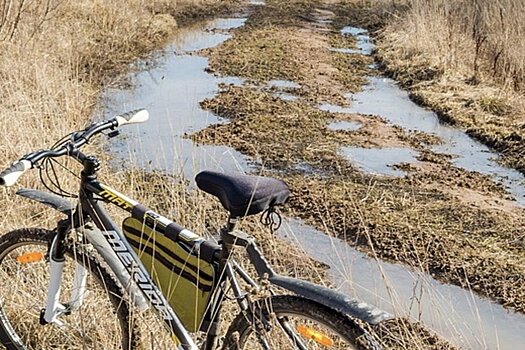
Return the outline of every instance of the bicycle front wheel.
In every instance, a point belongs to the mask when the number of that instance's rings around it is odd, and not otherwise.
[[[77,293],[73,290],[75,271],[81,266],[88,271],[86,285],[82,298],[83,304],[58,318],[64,325],[49,324],[41,325],[40,320],[41,309],[45,307],[49,280],[49,263],[45,258],[47,247],[53,235],[51,231],[40,229],[23,229],[10,232],[0,238],[0,340],[7,349],[130,349],[134,347],[136,335],[134,329],[130,327],[128,303],[122,296],[121,290],[111,276],[94,258],[71,246],[66,247],[66,258],[61,286],[61,303],[73,302]]]
[[[278,349],[282,350],[291,349],[312,350],[316,349],[375,350],[379,348],[374,341],[359,325],[349,318],[325,306],[311,300],[295,296],[274,296],[254,303],[254,310],[248,314],[240,314],[233,321],[228,330],[223,347],[224,350]]]

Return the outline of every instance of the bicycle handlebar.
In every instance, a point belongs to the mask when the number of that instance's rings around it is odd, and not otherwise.
[[[0,185],[5,186],[12,186],[17,181],[20,176],[32,167],[32,163],[27,160],[21,160],[14,163],[8,168],[4,170],[0,173]]]
[[[139,109],[119,115],[107,121],[93,124],[89,126],[82,131],[73,134],[70,141],[55,149],[41,150],[30,153],[25,155],[20,159],[16,161],[9,167],[0,173],[0,186],[11,186],[28,170],[34,167],[37,162],[45,158],[62,156],[69,153],[73,150],[79,148],[88,142],[90,138],[107,129],[114,129],[125,125],[146,122],[149,118],[149,113],[144,109]]]
[[[141,109],[137,110],[131,111],[115,117],[114,120],[116,120],[118,124],[118,127],[129,124],[141,123],[146,122],[149,118],[149,114],[147,110],[145,109]]]

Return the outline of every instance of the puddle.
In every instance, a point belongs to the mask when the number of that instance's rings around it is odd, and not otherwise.
[[[525,341],[525,319],[523,315],[507,311],[502,306],[480,297],[471,292],[452,285],[442,284],[426,274],[417,272],[402,266],[372,259],[352,248],[342,240],[331,237],[295,219],[283,219],[283,224],[277,235],[303,248],[306,254],[330,266],[329,274],[333,283],[339,290],[383,309],[398,316],[407,316],[420,321],[456,345],[466,349],[514,350],[523,348]]]
[[[276,93],[272,93],[272,96],[279,98],[285,101],[294,101],[298,100],[298,96],[285,92],[274,92]]]
[[[362,124],[358,122],[350,121],[335,121],[330,123],[327,127],[331,130],[338,131],[355,131],[359,130],[362,126]]]
[[[331,48],[333,49],[329,49],[333,52],[337,52],[347,54],[363,54],[362,50],[360,49],[341,48]]]
[[[227,40],[232,36],[226,32],[229,30],[241,27],[246,22],[246,18],[225,18],[211,21],[203,25],[182,29],[180,33],[173,39],[173,43],[165,49],[166,53],[172,52],[179,54],[190,53],[208,48],[214,47]]]
[[[413,163],[417,162],[416,157],[418,156],[418,152],[408,148],[372,148],[350,147],[341,147],[341,153],[353,163],[359,167],[365,172],[377,175],[392,176],[402,177],[406,173],[392,166],[401,163]]]
[[[220,19],[192,29],[176,38],[173,44],[167,48],[165,57],[157,67],[137,74],[133,78],[134,90],[108,89],[105,95],[106,114],[114,114],[134,108],[146,107],[151,115],[149,122],[137,126],[123,129],[123,136],[111,141],[116,157],[148,169],[157,169],[183,173],[188,179],[203,168],[232,171],[249,169],[250,160],[232,149],[224,146],[199,146],[182,137],[187,133],[203,128],[211,124],[226,122],[199,107],[199,102],[216,94],[220,83],[242,84],[241,80],[234,78],[218,78],[204,72],[208,64],[207,59],[191,53],[198,50],[217,45],[230,37],[226,30],[238,27],[244,23],[245,19]],[[443,285],[426,275],[414,272],[402,266],[372,260],[351,248],[343,241],[329,237],[297,220],[287,219],[280,232],[291,240],[297,238],[308,254],[332,267],[329,272],[334,283],[343,291],[399,315],[421,316],[423,322],[448,339],[459,345],[476,349],[516,349],[525,343],[525,322],[523,316],[507,312],[500,306],[480,298],[458,287]],[[395,171],[388,164],[413,159],[415,155],[398,149],[386,150],[378,150],[390,163],[377,160],[377,168],[386,171]],[[374,86],[370,85],[363,95],[352,96],[357,101],[351,109],[341,109],[350,112],[366,106],[365,100],[378,98],[383,101],[378,107],[390,104],[390,109],[403,108],[392,104],[388,97],[372,97]],[[353,159],[374,159],[373,150],[345,148],[341,151],[352,154]],[[299,87],[284,81],[273,81],[271,86],[282,89]],[[336,130],[358,128],[351,123],[331,125]],[[348,26],[344,34],[362,36],[366,34]],[[297,165],[307,173],[313,171],[308,164]],[[395,122],[397,112],[388,117]],[[264,5],[264,1],[251,1],[251,3]],[[414,297],[419,298],[420,302],[414,303]]]
[[[345,27],[340,30],[342,31],[340,31],[342,35],[349,35],[353,36],[364,35],[367,33],[367,30],[363,28],[349,26],[345,26]]]
[[[302,86],[294,82],[286,80],[272,80],[267,83],[267,87],[271,89],[283,90],[290,89],[298,89]],[[286,101],[294,101],[298,100],[298,96],[292,94],[292,93],[285,91],[276,91],[272,93],[272,96],[279,98]]]
[[[292,81],[284,80],[270,80],[267,85],[270,87],[281,89],[285,89],[287,88],[292,89],[296,89],[300,88],[300,85]]]
[[[525,205],[525,178],[522,174],[515,170],[501,166],[496,161],[499,155],[470,137],[462,130],[441,123],[438,116],[434,112],[424,109],[410,100],[407,92],[398,87],[392,79],[381,77],[369,77],[369,83],[362,92],[355,94],[350,94],[346,96],[351,102],[351,108],[346,108],[326,104],[318,107],[322,110],[341,113],[354,113],[378,115],[386,118],[388,122],[402,127],[407,130],[413,130],[436,135],[443,140],[443,144],[431,147],[434,152],[454,155],[453,164],[468,171],[474,171],[490,176],[497,182],[503,184],[521,205]],[[348,26],[341,30],[342,35],[354,35],[357,39],[359,49],[363,52],[371,53],[374,47],[368,36],[367,31],[361,28]],[[373,168],[375,164],[369,164],[365,158],[363,168],[369,167]],[[385,161],[389,160],[390,153],[385,153]],[[370,158],[369,162],[377,162],[376,158]]]
[[[357,41],[356,45],[358,49],[342,48],[344,49],[332,49],[332,51],[340,52],[348,54],[357,54],[370,55],[375,47],[373,43],[372,43],[368,34],[368,31],[362,28],[347,26],[340,30],[342,35],[346,36],[350,36],[350,35],[355,37]]]
[[[348,96],[352,104],[350,108],[333,108],[339,112],[369,114],[379,115],[387,119],[389,123],[397,125],[409,130],[414,130],[436,135],[443,139],[443,144],[430,147],[434,152],[449,154],[457,156],[452,160],[454,165],[469,171],[475,171],[490,176],[498,182],[503,184],[521,205],[525,205],[525,188],[524,184],[525,178],[522,174],[515,170],[501,166],[495,161],[499,155],[469,136],[462,130],[454,128],[440,122],[436,114],[419,106],[410,100],[407,92],[398,87],[392,79],[378,77],[371,77],[368,84],[362,92]],[[330,106],[324,105],[323,109],[327,110]]]
[[[150,113],[150,121],[132,128],[122,129],[123,136],[114,141],[110,149],[114,150],[118,158],[129,159],[135,165],[148,170],[165,170],[176,173],[182,171],[187,178],[193,178],[195,174],[204,169],[213,169],[218,170],[249,169],[249,159],[231,148],[197,145],[183,138],[184,135],[206,127],[211,124],[226,122],[213,114],[200,108],[199,102],[216,94],[220,83],[242,84],[242,80],[235,78],[219,78],[205,72],[209,59],[191,53],[201,49],[213,47],[230,38],[229,33],[217,33],[217,30],[227,30],[242,26],[246,18],[216,19],[215,20],[182,33],[165,51],[166,55],[155,68],[143,71],[133,76],[132,83],[135,88],[130,90],[108,89],[104,95],[106,114],[113,115],[123,111],[138,108],[147,108]]]
[[[218,19],[214,21],[207,26],[207,29],[216,30],[229,30],[233,29],[238,28],[244,25],[247,19],[248,18],[230,18],[226,19]]]

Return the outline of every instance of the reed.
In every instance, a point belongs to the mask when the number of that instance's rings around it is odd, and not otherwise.
[[[418,0],[409,0],[404,3],[406,10],[393,25],[387,28],[385,36],[402,46],[406,55],[417,55],[423,52],[430,63],[450,74],[458,73],[470,76],[475,81],[492,81],[520,92],[524,90],[525,49],[524,28],[525,9],[518,0],[494,0],[451,1],[445,0],[430,1]]]

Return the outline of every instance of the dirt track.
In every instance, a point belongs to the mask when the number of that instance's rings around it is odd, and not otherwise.
[[[293,192],[290,211],[308,222],[342,237],[371,254],[405,263],[427,272],[444,281],[471,288],[519,311],[525,311],[525,246],[523,242],[524,212],[511,201],[503,188],[485,176],[454,167],[448,157],[431,152],[427,145],[440,141],[426,134],[409,132],[388,124],[380,117],[322,112],[316,106],[325,102],[345,104],[344,92],[360,90],[369,70],[370,58],[362,55],[345,55],[331,51],[329,47],[342,47],[353,43],[338,37],[338,29],[347,24],[339,7],[315,1],[288,1],[270,0],[249,19],[246,27],[237,31],[233,39],[206,53],[210,58],[211,70],[218,74],[239,76],[248,79],[244,86],[224,86],[218,97],[202,102],[207,109],[232,120],[229,124],[215,125],[192,136],[197,142],[229,145],[258,160],[267,173],[282,178],[291,185]],[[400,164],[409,174],[401,178],[380,177],[364,174],[338,152],[341,146],[349,145],[364,147],[409,146],[420,151],[418,165]],[[358,121],[364,126],[356,131],[334,131],[326,126],[333,120]],[[291,80],[301,86],[281,89],[266,84],[274,79]],[[276,89],[296,95],[297,101],[286,101],[274,96]]]

